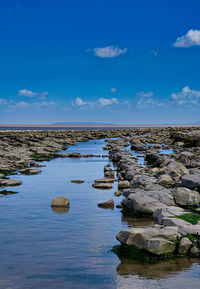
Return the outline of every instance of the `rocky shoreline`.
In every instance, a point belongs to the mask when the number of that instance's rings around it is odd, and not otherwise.
[[[199,212],[200,194],[200,128],[182,128],[121,129],[99,130],[73,130],[51,131],[0,131],[0,187],[20,185],[20,181],[7,177],[11,174],[18,172],[22,174],[32,174],[41,173],[38,167],[42,166],[38,161],[49,160],[58,157],[92,157],[92,154],[84,155],[77,153],[60,154],[59,151],[64,150],[70,145],[85,141],[105,138],[107,142],[104,149],[109,151],[109,158],[116,167],[118,180],[118,197],[122,194],[124,198],[121,203],[123,213],[141,217],[145,215],[154,220],[154,225],[123,230],[117,234],[117,238],[121,244],[116,251],[121,254],[126,248],[132,257],[139,251],[157,257],[166,256],[189,255],[193,257],[199,257],[200,239],[200,217]],[[114,179],[114,171],[107,166],[104,169],[104,179],[95,181],[94,188],[113,187],[107,180]],[[146,165],[142,166],[133,156],[133,152],[138,152],[146,160]],[[102,207],[114,206],[113,200],[109,200],[109,204],[104,202],[98,206]],[[172,149],[173,153],[168,155],[161,152],[165,149]],[[97,155],[94,157],[102,157],[106,155]]]

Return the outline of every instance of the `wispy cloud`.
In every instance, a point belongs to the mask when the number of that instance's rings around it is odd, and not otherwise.
[[[113,58],[118,56],[122,54],[125,54],[127,52],[127,48],[122,49],[117,46],[112,46],[112,45],[110,46],[102,47],[98,47],[93,49],[94,55],[101,58]]]
[[[181,91],[176,93],[172,93],[171,96],[172,99],[176,104],[181,105],[199,105],[200,103],[200,90],[198,90],[190,89],[189,86],[184,86]]]
[[[38,107],[42,107],[40,108],[44,107],[55,106],[56,104],[56,102],[52,101],[43,101],[41,102],[35,103],[34,106]]]
[[[200,46],[200,30],[198,30],[190,29],[185,35],[178,37],[173,45],[174,47],[181,48],[187,48],[193,46]]]
[[[154,54],[152,55],[156,57],[158,55],[159,51],[154,49],[150,50],[151,54]]]
[[[99,98],[97,101],[97,106],[99,103],[99,106],[107,106],[115,104],[118,104],[119,103],[117,99],[118,98],[110,98],[112,99],[104,98]]]
[[[0,98],[0,105],[7,105],[7,100],[5,99]]]
[[[30,104],[28,102],[24,101],[17,102],[15,103],[12,101],[11,101],[8,106],[7,112],[8,111],[12,111],[18,109],[24,109],[30,106]]]
[[[43,92],[35,92],[30,90],[24,89],[22,89],[18,91],[18,95],[20,96],[33,98],[46,99],[46,97],[48,94],[48,92],[47,91]]]
[[[146,108],[150,106],[155,107],[163,107],[165,104],[164,103],[159,101],[156,99],[155,100],[154,93],[151,91],[147,92],[141,91],[142,92],[138,92],[137,95],[139,98],[137,102],[137,108],[141,109]]]
[[[118,91],[118,89],[113,87],[113,88],[110,89],[110,92],[114,93]]]
[[[73,107],[74,106],[83,107],[91,107],[89,108],[98,107],[103,107],[112,105],[117,104],[119,103],[117,98],[100,98],[95,101],[84,101],[82,98],[78,97],[72,102]]]

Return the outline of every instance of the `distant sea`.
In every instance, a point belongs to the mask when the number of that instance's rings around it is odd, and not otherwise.
[[[90,125],[92,126],[86,125],[74,125],[68,126],[60,125],[43,125],[45,126],[39,125],[12,125],[0,125],[0,131],[13,130],[41,130],[45,131],[52,130],[99,130],[118,129],[129,129],[148,128],[157,128],[176,127],[199,127],[200,125],[190,125],[165,124],[161,125],[120,125],[122,126],[114,125],[101,125],[103,126],[97,125]]]

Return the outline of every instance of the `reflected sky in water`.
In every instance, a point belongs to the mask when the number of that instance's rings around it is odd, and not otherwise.
[[[1,237],[0,242],[1,253],[0,272],[0,288],[18,288],[22,289],[35,288],[110,288],[178,288],[198,288],[197,283],[199,277],[199,266],[191,259],[186,263],[183,258],[176,266],[169,262],[170,271],[157,266],[153,269],[152,265],[142,266],[138,263],[132,264],[130,260],[119,260],[117,256],[110,251],[114,245],[118,244],[115,237],[120,230],[129,226],[148,225],[149,220],[139,220],[122,218],[120,209],[106,210],[97,207],[98,203],[113,198],[115,201],[115,205],[120,203],[121,198],[115,197],[114,193],[117,189],[117,183],[114,183],[112,190],[98,190],[91,187],[94,179],[103,177],[103,168],[108,162],[108,158],[84,158],[80,159],[58,158],[46,163],[46,167],[42,168],[42,174],[30,176],[18,175],[14,177],[24,182],[21,186],[14,188],[19,193],[0,198]],[[66,152],[74,152],[100,154],[108,153],[101,149],[106,143],[102,140],[85,142],[71,147]],[[51,200],[58,196],[63,196],[70,199],[70,209],[65,212],[51,210]],[[163,274],[159,275],[160,280],[153,278],[148,274],[152,269],[154,273],[164,270]],[[81,179],[85,181],[81,184],[71,183],[71,179]],[[186,278],[191,287],[183,287],[187,285]]]

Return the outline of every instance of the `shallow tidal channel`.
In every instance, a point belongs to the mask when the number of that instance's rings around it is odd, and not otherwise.
[[[96,178],[103,178],[103,167],[110,162],[107,157],[92,157],[90,158],[57,158],[49,162],[42,162],[47,166],[42,168],[40,174],[31,176],[19,175],[13,177],[24,182],[21,186],[10,189],[19,193],[6,196],[0,198],[0,248],[1,252],[0,271],[0,288],[18,288],[23,289],[48,288],[67,288],[72,289],[99,288],[132,288],[136,289],[147,288],[177,288],[186,289],[199,288],[200,273],[198,261],[190,258],[177,258],[155,264],[142,264],[138,261],[122,258],[121,260],[111,251],[112,247],[118,243],[115,237],[118,232],[127,227],[149,225],[152,220],[132,218],[123,218],[119,208],[113,210],[99,208],[96,204],[114,198],[115,205],[120,203],[121,198],[115,197],[114,192],[118,190],[115,182],[112,190],[102,190],[93,188],[92,184]],[[68,147],[67,152],[79,152],[85,154],[90,153],[104,155],[108,153],[102,149],[105,144],[104,140],[93,140]],[[57,212],[52,210],[51,205],[52,198],[62,196],[69,198],[70,202],[70,208],[68,212]],[[85,181],[81,184],[71,183],[71,179],[81,179]]]

